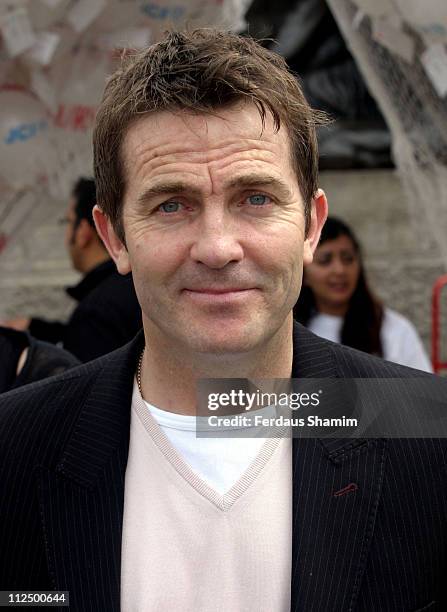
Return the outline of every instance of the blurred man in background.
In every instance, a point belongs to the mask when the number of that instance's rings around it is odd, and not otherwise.
[[[79,302],[68,322],[48,321],[44,319],[19,317],[6,322],[6,325],[17,330],[28,330],[35,338],[55,344],[59,343],[79,359],[84,362],[88,361],[114,350],[132,339],[141,327],[141,311],[136,297],[131,274],[123,276],[117,273],[115,266],[96,231],[92,216],[92,211],[96,201],[96,192],[94,179],[80,178],[75,184],[64,221],[66,225],[66,246],[74,269],[84,276],[77,285],[66,290],[69,296]]]

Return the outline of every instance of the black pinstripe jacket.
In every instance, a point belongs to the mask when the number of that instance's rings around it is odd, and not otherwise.
[[[3,395],[0,399],[0,590],[69,590],[71,611],[113,612],[119,610],[120,564],[125,472],[128,452],[130,409],[133,379],[143,340],[141,333],[132,343],[104,357],[58,376]],[[293,440],[293,486],[292,610],[303,612],[386,612],[447,610],[447,449],[446,440]],[[318,338],[300,326],[295,326],[293,377],[408,377],[415,373]]]

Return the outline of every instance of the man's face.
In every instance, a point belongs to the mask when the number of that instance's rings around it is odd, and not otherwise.
[[[126,186],[123,207],[123,219],[127,250],[119,242],[113,254],[121,273],[132,271],[148,340],[156,338],[169,346],[207,353],[239,353],[259,348],[291,321],[292,311],[301,287],[303,261],[310,263],[314,244],[304,238],[304,206],[291,161],[289,139],[283,128],[275,134],[271,120],[267,120],[263,132],[259,113],[253,105],[245,105],[219,111],[218,116],[196,116],[163,112],[144,117],[130,127],[123,143],[122,153],[125,166]]]

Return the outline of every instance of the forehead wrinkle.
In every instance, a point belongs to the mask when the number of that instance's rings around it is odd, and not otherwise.
[[[261,125],[258,110],[253,107],[256,112],[256,121],[252,122],[249,115],[246,123],[233,125],[232,117],[244,116],[244,111],[253,105],[244,103],[227,109],[222,109],[222,114],[215,115],[186,113],[181,110],[177,112],[167,111],[157,112],[149,116],[145,115],[131,125],[126,132],[122,141],[123,163],[124,167],[129,166],[133,156],[142,152],[146,159],[144,150],[150,147],[148,152],[149,160],[153,157],[164,156],[167,152],[192,155],[198,154],[199,158],[201,154],[211,161],[225,155],[225,148],[245,148],[260,149],[265,148],[273,150],[284,146],[291,152],[291,144],[288,131],[282,126],[278,132],[274,130],[272,120],[268,116],[265,127]],[[190,135],[188,138],[176,139],[174,134],[167,138],[171,119],[181,119],[182,128],[187,129]],[[224,130],[218,128],[216,133],[213,127],[218,119],[227,124]],[[149,137],[144,136],[150,133]]]
[[[279,142],[272,142],[265,140],[232,137],[220,142],[212,143],[208,140],[204,142],[193,143],[190,141],[184,143],[173,139],[168,142],[153,145],[145,139],[138,143],[126,142],[125,149],[133,148],[133,155],[141,155],[149,160],[163,157],[171,155],[180,155],[184,154],[193,159],[199,161],[214,161],[238,151],[252,151],[256,150],[269,152],[273,154],[276,147],[281,146]]]
[[[136,176],[143,172],[148,174],[149,179],[155,171],[158,174],[167,174],[172,171],[176,175],[176,165],[181,163],[181,174],[189,172],[195,176],[200,168],[204,169],[211,183],[213,182],[213,175],[216,171],[220,172],[235,164],[242,163],[265,163],[274,162],[276,158],[273,152],[261,150],[253,151],[248,151],[243,147],[238,147],[233,152],[225,151],[218,158],[217,155],[207,155],[202,152],[198,155],[193,155],[188,151],[185,155],[188,161],[180,158],[174,154],[153,156],[150,151],[148,155],[140,156],[136,156],[133,169]],[[222,159],[226,159],[224,163],[219,163]]]
[[[233,164],[242,163],[269,163],[276,166],[276,161],[281,150],[285,146],[289,149],[288,138],[278,138],[276,133],[270,136],[264,132],[262,138],[227,136],[223,140],[217,137],[213,143],[211,138],[192,138],[187,142],[174,139],[153,144],[153,137],[144,138],[142,134],[136,131],[127,134],[125,156],[127,177],[131,166],[134,176],[146,176],[149,180],[154,173],[169,173],[173,164],[175,173],[175,164],[182,164],[182,174],[190,164],[198,164],[204,169],[211,186],[211,192],[215,192],[217,176],[212,177],[217,170],[219,174]]]

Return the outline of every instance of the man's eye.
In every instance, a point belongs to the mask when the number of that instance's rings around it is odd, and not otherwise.
[[[159,208],[160,211],[166,213],[174,213],[179,211],[180,209],[181,204],[178,202],[173,201],[171,202],[167,202],[160,205]]]
[[[250,204],[256,206],[262,206],[270,203],[270,199],[268,196],[260,194],[257,194],[250,196],[247,198]]]

